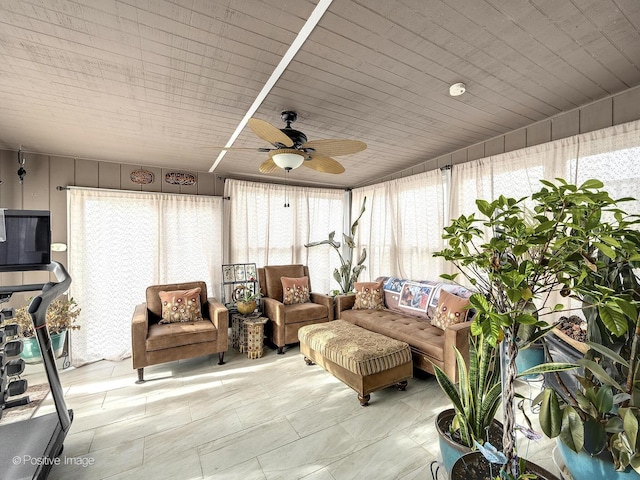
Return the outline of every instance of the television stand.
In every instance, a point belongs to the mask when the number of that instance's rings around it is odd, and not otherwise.
[[[45,270],[53,273],[59,281],[35,285],[9,286],[0,286],[0,297],[22,291],[41,290],[41,294],[33,298],[28,309],[35,329],[43,360],[45,370],[56,410],[52,413],[5,425],[0,425],[0,478],[8,480],[46,479],[53,465],[59,464],[63,461],[59,456],[63,449],[63,443],[73,421],[73,410],[67,409],[57,369],[55,356],[46,324],[46,311],[51,302],[68,289],[71,279],[64,267],[55,261],[50,264],[32,268],[28,270]],[[16,268],[10,271],[24,271]]]

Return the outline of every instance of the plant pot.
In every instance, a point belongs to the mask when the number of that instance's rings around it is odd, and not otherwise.
[[[254,312],[257,306],[257,302],[256,301],[244,302],[238,301],[237,304],[237,309],[240,314],[246,315]]]
[[[566,468],[570,474],[573,480],[593,480],[597,479],[618,480],[640,480],[640,474],[629,467],[627,470],[620,472],[615,470],[611,455],[607,452],[597,456],[591,456],[583,450],[577,453],[572,450],[558,437],[557,442],[558,450]]]
[[[455,409],[448,409],[439,413],[436,417],[435,423],[439,438],[439,446],[444,466],[447,473],[451,472],[451,468],[457,460],[465,454],[471,452],[471,448],[455,441],[451,436],[449,429],[455,416]],[[502,445],[503,426],[499,421],[494,419],[489,434],[489,440],[493,445],[498,446]]]
[[[489,463],[479,451],[473,451],[459,458],[453,465],[449,478],[451,480],[492,480],[498,477],[501,465]],[[527,461],[526,466],[526,473],[531,473],[536,475],[539,480],[559,480],[558,477],[545,469],[533,463]],[[600,478],[609,478],[607,477],[597,477]]]
[[[550,356],[544,360],[547,362],[554,362],[575,363],[580,359],[584,358],[584,352],[576,348],[576,342],[559,331],[552,331],[546,337],[546,343]],[[556,378],[556,374],[560,377],[562,381],[572,395],[581,388],[576,375],[584,376],[584,367],[580,368],[553,373],[544,373],[544,385],[553,388],[566,402],[567,400],[564,390],[560,388]],[[572,340],[572,342],[567,341]]]
[[[533,343],[527,348],[519,350],[516,359],[516,364],[517,372],[519,373],[544,363],[545,361],[545,355],[543,345],[539,343]],[[534,380],[539,377],[543,378],[539,375],[525,375],[523,378],[527,380]]]
[[[21,338],[23,346],[22,352],[20,353],[20,357],[28,364],[34,364],[43,363],[40,347],[36,337]],[[62,332],[50,335],[55,357],[59,358],[63,352],[66,335],[66,330],[62,331]]]

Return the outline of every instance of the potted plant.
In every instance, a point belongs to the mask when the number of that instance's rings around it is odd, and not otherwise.
[[[518,374],[515,361],[518,353],[518,332],[520,325],[534,325],[537,329],[530,342],[541,338],[553,328],[553,323],[543,320],[565,309],[564,305],[553,301],[553,292],[571,295],[571,289],[582,288],[584,293],[598,299],[599,306],[620,311],[616,298],[603,296],[596,283],[587,281],[594,273],[590,254],[598,249],[607,254],[629,225],[619,221],[605,222],[605,214],[609,213],[617,218],[615,203],[602,189],[603,184],[596,180],[589,180],[576,187],[559,178],[555,183],[542,180],[543,187],[529,198],[514,199],[501,196],[494,201],[476,200],[481,217],[462,215],[445,228],[444,237],[449,246],[436,254],[453,263],[458,274],[442,276],[453,281],[461,273],[476,290],[470,299],[471,305],[477,312],[471,326],[472,335],[482,335],[493,345],[500,345],[503,370],[503,445],[506,462],[500,467],[501,475],[516,478],[520,475],[518,459],[515,452],[515,381]],[[520,374],[532,374],[575,368],[570,364],[546,363]]]
[[[339,285],[341,290],[334,290],[330,293],[335,296],[341,293],[346,294],[352,292],[360,274],[364,270],[365,266],[363,265],[367,255],[366,249],[363,248],[360,256],[354,265],[353,255],[356,245],[354,239],[356,234],[359,221],[365,211],[367,198],[365,197],[358,217],[351,226],[350,231],[350,235],[343,234],[343,239],[347,250],[344,256],[341,252],[341,243],[334,240],[335,235],[335,231],[330,233],[327,240],[312,242],[304,245],[308,248],[321,245],[329,245],[334,248],[338,255],[341,263],[341,267],[334,270],[333,276]]]
[[[80,314],[81,310],[73,298],[59,297],[51,302],[47,310],[46,317],[46,322],[55,355],[59,357],[62,351],[66,338],[67,331],[80,329],[80,325],[77,324],[77,319]],[[15,311],[14,319],[18,326],[18,334],[23,344],[23,348],[20,356],[24,359],[26,363],[40,363],[42,360],[40,348],[36,337],[32,320],[28,312],[28,304]]]
[[[257,301],[261,296],[260,290],[254,291],[247,286],[241,285],[243,286],[236,287],[236,306],[239,313],[245,315],[253,313],[257,307]]]
[[[577,380],[573,386],[563,378],[556,377],[553,387],[545,389],[540,410],[541,428],[550,437],[558,437],[559,450],[566,466],[574,478],[640,479],[640,439],[638,435],[638,426],[640,422],[640,390],[638,384],[638,353],[640,330],[637,307],[640,302],[640,280],[637,269],[640,262],[640,232],[634,229],[613,232],[610,240],[611,248],[588,252],[594,273],[587,281],[572,287],[573,294],[583,300],[583,310],[587,323],[587,351],[583,359],[577,360],[584,373],[576,376]],[[624,212],[617,211],[621,226],[631,226],[635,221],[625,216]],[[599,296],[584,287],[591,283],[598,285]]]
[[[500,371],[496,349],[480,335],[470,338],[469,368],[460,352],[456,350],[458,381],[457,386],[438,366],[434,366],[435,375],[439,385],[452,402],[454,408],[441,411],[436,418],[436,427],[439,437],[439,443],[443,461],[446,471],[450,472],[454,462],[464,454],[475,448],[474,442],[483,444],[487,441],[495,445],[501,444],[502,424],[494,418],[501,401]]]

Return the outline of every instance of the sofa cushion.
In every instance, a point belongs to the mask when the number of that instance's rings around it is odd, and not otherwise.
[[[146,341],[146,351],[155,351],[188,345],[207,342],[215,342],[217,339],[217,330],[210,320],[174,323],[164,324],[157,324],[149,325],[148,335]]]
[[[208,302],[207,293],[207,287],[205,282],[196,281],[198,282],[189,282],[174,284],[166,284],[149,286],[146,290],[146,298],[147,308],[151,314],[151,318],[154,324],[162,317],[162,303],[159,294],[160,291],[182,290],[187,290],[198,287],[201,287],[200,301],[202,307]]]
[[[299,304],[309,302],[310,296],[309,285],[309,281],[308,277],[304,276],[299,278],[281,277],[281,280],[283,292],[283,304],[288,305]]]
[[[201,288],[198,287],[187,290],[158,291],[162,306],[162,317],[159,324],[199,321],[203,321],[200,302]]]
[[[328,314],[326,306],[310,302],[302,303],[283,306],[285,310],[284,320],[286,324],[290,324],[308,321],[318,320],[327,318]]]
[[[432,325],[444,330],[450,325],[456,324],[466,321],[470,302],[468,298],[462,298],[444,291],[440,293],[439,301],[434,315],[431,321]]]
[[[429,318],[433,318],[442,292],[446,292],[454,295],[458,297],[468,299],[472,294],[472,292],[461,286],[449,283],[439,283],[432,296],[432,297],[428,311]],[[471,319],[475,311],[470,309],[469,311],[467,319]]]
[[[355,301],[353,309],[380,309],[384,308],[382,282],[356,282],[354,286],[355,288]]]
[[[401,314],[388,309],[378,310],[348,310],[341,311],[341,318],[365,329],[408,343],[412,347],[426,354],[430,357],[441,362],[444,362],[444,331],[431,325],[428,320]]]
[[[259,270],[264,273],[264,283],[260,277],[260,286],[263,291],[263,295],[276,300],[282,302],[283,298],[283,289],[281,279],[283,277],[292,277],[297,278],[305,276],[305,267],[300,264],[288,265],[266,266]]]

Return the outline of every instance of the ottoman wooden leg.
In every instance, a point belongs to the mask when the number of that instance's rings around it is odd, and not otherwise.
[[[316,364],[312,361],[312,360],[305,356],[304,359],[304,360],[306,364],[306,365],[311,366]]]
[[[368,406],[369,401],[370,399],[370,395],[368,394],[363,396],[363,395],[358,394],[358,399],[360,402],[361,406],[365,407]]]
[[[409,381],[405,380],[400,382],[397,385],[398,390],[401,391],[405,391],[407,387]]]

